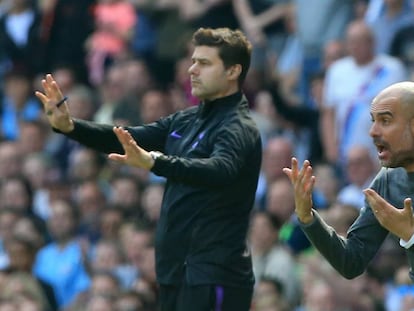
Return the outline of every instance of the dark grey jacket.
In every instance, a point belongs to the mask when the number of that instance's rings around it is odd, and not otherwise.
[[[324,223],[320,216],[314,211],[315,218],[313,222],[307,225],[301,224],[303,230],[312,243],[338,272],[345,277],[351,279],[363,273],[371,260],[377,252],[389,232],[380,225],[367,202],[366,202],[357,219],[349,229],[346,238],[339,237],[330,226]],[[398,208],[403,208],[403,202],[405,198],[410,197],[414,201],[414,173],[408,173],[402,168],[382,168],[373,181],[370,187],[382,196],[388,202]],[[414,281],[414,276],[412,272],[414,265],[413,247],[406,251],[411,269],[410,276]]]

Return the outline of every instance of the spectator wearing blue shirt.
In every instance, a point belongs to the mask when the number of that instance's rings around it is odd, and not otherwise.
[[[86,271],[83,261],[83,257],[80,243],[75,236],[75,231],[77,220],[75,209],[69,202],[57,200],[51,203],[51,215],[47,223],[53,241],[39,250],[34,267],[34,274],[39,278],[51,284],[55,292],[58,305],[61,308],[68,307],[79,294],[89,289],[90,285],[90,278]]]
[[[39,119],[42,111],[41,108],[40,103],[32,96],[31,79],[25,72],[17,70],[12,70],[5,75],[4,86],[4,95],[0,98],[1,104],[1,113],[0,118],[1,126],[0,128],[2,137],[7,140],[16,140],[19,136],[19,125],[20,121],[30,121]]]

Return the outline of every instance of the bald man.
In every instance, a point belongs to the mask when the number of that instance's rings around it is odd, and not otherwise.
[[[315,180],[310,162],[305,160],[301,169],[296,158],[292,158],[291,168],[285,168],[284,172],[289,178],[294,188],[295,198],[295,210],[303,230],[312,243],[339,273],[347,278],[353,278],[363,273],[389,233],[393,234],[400,238],[400,245],[405,247],[410,266],[410,277],[414,281],[414,248],[410,248],[414,243],[414,220],[411,202],[414,197],[414,82],[400,82],[387,87],[376,96],[372,102],[370,108],[372,123],[369,133],[377,150],[378,157],[382,167],[365,193],[366,199],[365,205],[361,210],[358,218],[349,229],[346,237],[339,236],[332,228],[327,225],[312,207],[312,199],[311,195]]]

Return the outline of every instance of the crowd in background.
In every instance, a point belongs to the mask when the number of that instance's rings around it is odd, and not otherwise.
[[[0,311],[156,311],[157,291],[154,267],[154,249],[153,238],[163,193],[164,179],[136,168],[121,165],[60,135],[48,126],[41,105],[33,95],[45,73],[52,73],[67,97],[71,115],[78,118],[119,125],[137,125],[151,122],[178,110],[198,104],[192,94],[187,70],[191,63],[190,34],[200,27],[229,27],[243,30],[253,45],[252,64],[243,89],[251,104],[251,111],[262,134],[263,146],[263,161],[248,238],[251,249],[256,281],[251,311],[372,311],[377,310],[406,311],[414,309],[414,287],[409,280],[405,254],[395,237],[389,236],[367,271],[357,279],[347,280],[338,275],[312,247],[300,229],[294,215],[294,202],[291,184],[282,171],[293,155],[300,160],[311,159],[317,180],[313,197],[314,206],[334,229],[344,235],[364,204],[363,189],[367,187],[379,168],[375,150],[368,133],[370,126],[369,103],[380,90],[395,82],[412,79],[414,75],[414,2],[408,0],[72,0],[0,0]]]

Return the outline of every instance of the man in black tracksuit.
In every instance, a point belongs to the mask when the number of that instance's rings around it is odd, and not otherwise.
[[[56,108],[56,104],[63,97],[53,77],[49,75],[42,81],[45,93],[35,92],[43,103],[49,120],[54,129],[92,148],[109,154],[110,159],[150,170],[156,174],[167,178],[161,212],[156,234],[156,266],[157,278],[160,285],[160,305],[162,311],[249,310],[254,280],[249,252],[246,246],[246,238],[250,212],[253,204],[261,162],[261,143],[259,133],[249,114],[249,106],[240,89],[250,63],[251,46],[240,31],[224,29],[200,29],[193,35],[194,51],[192,58],[193,63],[189,70],[192,83],[192,94],[201,99],[200,105],[178,112],[151,124],[123,129],[107,125],[99,125],[92,122],[70,119],[66,103]]]

